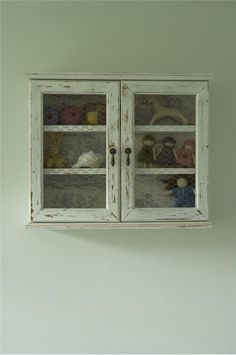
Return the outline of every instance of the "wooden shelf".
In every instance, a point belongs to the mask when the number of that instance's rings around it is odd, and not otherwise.
[[[182,228],[187,229],[204,229],[213,228],[212,222],[206,221],[173,221],[151,222],[126,222],[122,221],[123,222],[107,222],[103,223],[101,222],[95,223],[91,223],[82,222],[78,223],[74,222],[29,222],[25,227],[28,229],[40,228],[49,229],[59,229],[63,230],[74,229],[125,229],[125,230],[130,229],[182,229]]]
[[[136,168],[135,171],[136,174],[146,175],[153,174],[168,174],[172,175],[181,174],[195,174],[195,168]]]
[[[72,168],[58,169],[55,168],[51,169],[44,169],[44,175],[105,175],[106,173],[106,168]]]
[[[193,125],[136,125],[135,127],[135,131],[136,133],[151,132],[182,132],[195,132],[195,126]]]
[[[44,132],[106,132],[106,125],[44,125]]]

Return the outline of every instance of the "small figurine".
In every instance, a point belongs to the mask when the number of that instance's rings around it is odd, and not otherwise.
[[[86,123],[89,124],[94,125],[98,124],[98,120],[97,105],[93,103],[89,103],[88,105],[87,103],[86,112],[87,110],[86,115]]]
[[[182,148],[182,149],[177,152],[177,158],[176,160],[177,164],[178,164],[184,167],[191,168],[189,167],[194,167],[195,163],[195,142],[192,140],[188,140],[187,142],[186,140]]]
[[[82,120],[82,115],[83,113],[81,108],[79,107],[65,107],[62,112],[61,115],[61,119],[64,125],[76,125],[81,124]]]
[[[150,167],[152,167],[156,159],[154,146],[155,144],[155,138],[151,135],[146,135],[143,139],[143,146],[141,150],[140,150],[138,154],[137,159],[139,162],[143,162],[145,168]]]
[[[161,144],[162,142],[162,147],[160,151],[157,154],[156,162],[162,167],[174,167],[176,164],[177,155],[175,149],[174,150],[175,144],[176,142],[174,138],[169,136],[162,139]]]
[[[172,187],[167,193],[169,194],[173,194],[175,196],[176,200],[175,207],[194,207],[195,205],[195,190],[193,186],[192,185],[188,185],[188,183],[187,179],[181,176],[180,178],[179,176],[176,182],[176,186]]]
[[[46,107],[44,110],[44,124],[47,125],[54,125],[58,124],[59,120],[59,114],[57,110],[51,107]]]
[[[106,105],[104,104],[88,103],[86,107],[86,123],[89,124],[93,125],[100,124],[105,124],[106,120]]]
[[[63,133],[59,132],[61,133],[51,133],[49,136],[50,144],[49,142],[49,147],[47,153],[48,153],[48,157],[46,161],[46,168],[65,168],[65,164],[66,165],[64,157],[59,153],[59,146],[63,138]]]
[[[89,152],[81,154],[78,159],[76,164],[73,165],[72,168],[100,168],[104,160],[105,159],[103,155],[99,154],[95,154],[93,151],[89,151]]]
[[[157,100],[156,99],[153,103],[154,109],[155,114],[152,117],[150,121],[150,125],[152,125],[160,123],[161,120],[166,118],[167,117],[168,117],[175,121],[179,124],[185,125],[188,124],[188,121],[186,117],[175,107],[168,107],[164,106]]]

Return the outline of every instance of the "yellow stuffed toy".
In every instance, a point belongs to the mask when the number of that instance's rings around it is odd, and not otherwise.
[[[48,157],[46,161],[46,168],[65,168],[66,164],[64,157],[59,153],[59,146],[63,138],[63,133],[59,132],[61,133],[52,133],[48,135],[49,140],[49,144],[47,153]]]

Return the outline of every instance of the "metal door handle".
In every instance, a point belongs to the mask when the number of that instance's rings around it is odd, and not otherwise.
[[[110,154],[112,155],[111,161],[111,165],[114,166],[115,164],[115,159],[116,149],[115,148],[111,148],[110,150]]]
[[[126,163],[128,167],[130,164],[130,160],[131,148],[126,148],[125,151],[126,155],[127,153],[127,158]]]

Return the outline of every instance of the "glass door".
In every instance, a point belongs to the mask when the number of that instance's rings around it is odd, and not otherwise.
[[[32,197],[33,207],[32,217],[35,221],[78,222],[90,222],[119,221],[119,215],[119,84],[115,82],[53,81],[38,81],[34,80],[32,84],[32,184],[37,189],[31,189],[38,192]]]
[[[186,220],[207,219],[207,153],[205,149],[207,144],[207,85],[203,82],[151,82],[122,82],[122,132],[121,136],[122,142],[122,221],[152,221],[173,219],[178,220]]]

